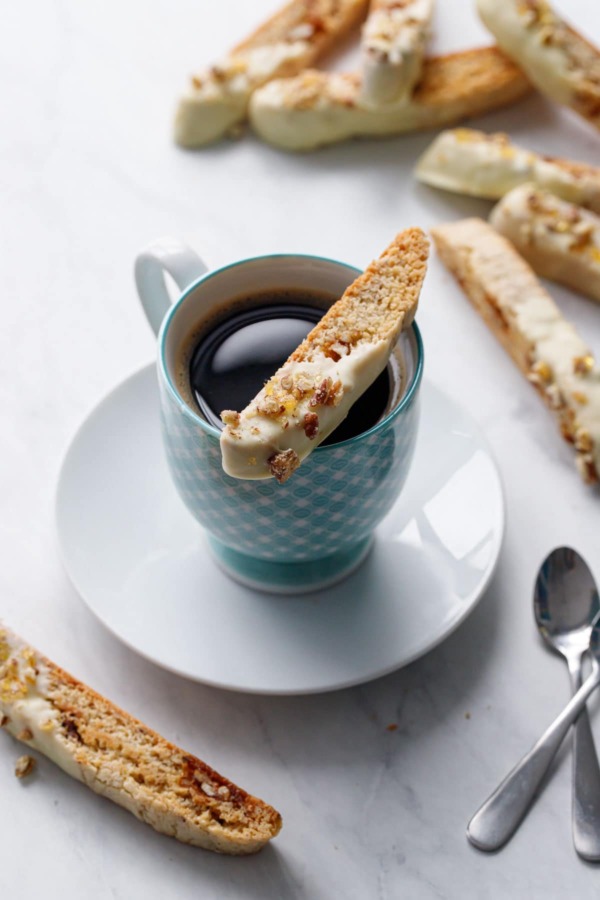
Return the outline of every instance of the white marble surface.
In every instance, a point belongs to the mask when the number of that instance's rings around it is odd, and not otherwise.
[[[193,154],[176,150],[169,135],[174,101],[189,69],[213,58],[276,6],[275,0],[221,0],[220,4],[162,0],[9,4],[3,14],[0,248],[3,314],[0,341],[2,548],[0,616],[68,669],[281,810],[286,824],[279,838],[258,857],[229,860],[164,839],[41,760],[37,774],[23,785],[12,775],[19,745],[0,734],[0,897],[28,898],[266,898],[376,900],[411,898],[593,897],[598,894],[598,871],[577,859],[570,842],[570,758],[566,747],[542,796],[514,840],[499,855],[481,856],[464,839],[467,818],[568,698],[567,669],[541,646],[532,622],[531,590],[537,564],[559,542],[576,545],[600,578],[600,496],[581,485],[550,417],[434,259],[418,319],[426,341],[428,377],[458,396],[483,426],[496,454],[506,487],[508,529],[496,577],[475,612],[444,644],[408,668],[359,688],[307,698],[251,697],[202,687],[161,671],[120,645],[89,615],[60,568],[53,525],[53,495],[62,453],[82,417],[105,392],[153,357],[153,341],[133,295],[132,260],[139,247],[166,232],[187,238],[213,266],[262,252],[291,250],[324,254],[363,265],[405,224],[427,224],[473,212],[485,214],[490,205],[427,190],[411,181],[411,166],[430,136],[338,146],[310,156],[287,156],[248,138]],[[485,127],[505,129],[537,149],[599,162],[600,137],[572,116],[535,97],[480,121]],[[435,45],[455,50],[487,40],[469,1],[438,5]],[[554,287],[553,293],[600,353],[600,308]],[[558,4],[592,37],[600,32],[600,13],[589,0]],[[592,720],[600,742],[600,712]]]

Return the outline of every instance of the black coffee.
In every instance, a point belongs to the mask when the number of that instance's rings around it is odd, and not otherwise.
[[[328,298],[297,291],[280,291],[249,298],[245,307],[237,307],[227,319],[221,321],[200,337],[189,358],[189,383],[200,412],[213,426],[223,428],[219,413],[227,409],[241,411],[251,400],[306,336],[323,314]],[[393,388],[387,368],[352,407],[347,417],[323,443],[330,444],[349,439],[369,429],[379,421],[388,407]]]

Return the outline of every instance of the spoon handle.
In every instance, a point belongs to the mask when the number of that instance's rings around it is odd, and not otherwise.
[[[574,725],[573,740],[573,789],[572,816],[573,842],[577,853],[586,860],[595,861],[600,860],[600,767],[597,756],[587,708],[584,708]],[[581,657],[568,659],[572,690],[577,691],[581,685]]]
[[[474,846],[481,850],[490,851],[498,849],[506,843],[516,830],[524,817],[561,743],[575,719],[584,707],[587,699],[600,682],[600,668],[596,664],[594,670],[561,713],[533,747],[509,774],[473,817],[467,827],[467,837]]]

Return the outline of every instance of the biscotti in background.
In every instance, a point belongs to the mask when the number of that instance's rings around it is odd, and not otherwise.
[[[570,107],[597,128],[600,128],[600,50],[563,20],[545,0],[477,0],[479,15],[505,53],[519,65],[539,91],[558,103]]]
[[[431,230],[439,256],[456,279],[480,315],[557,418],[562,435],[575,449],[577,467],[585,482],[592,484],[600,481],[600,372],[587,345],[561,313],[528,264],[517,252],[509,241],[482,219],[473,218],[440,225]]]
[[[193,77],[187,90],[179,102],[175,122],[175,140],[179,145],[190,148],[198,147],[217,140],[228,134],[246,118],[248,102],[253,91],[271,79],[291,76],[316,63],[326,51],[365,17],[369,0],[293,0],[286,4],[248,38],[234,48],[226,59]]]
[[[304,151],[356,137],[377,137],[430,129],[455,123],[515,102],[531,90],[530,83],[520,70],[496,47],[486,47],[425,59],[421,80],[411,97],[402,102],[382,107],[367,106],[361,99],[361,73],[342,73],[308,70],[293,78],[274,80],[253,93],[250,104],[250,119],[253,130],[266,142],[286,150]]]
[[[281,817],[272,807],[233,784],[196,757],[180,749],[61,669],[0,624],[0,726],[29,747],[44,754],[68,774],[127,810],[156,830],[186,843],[221,853],[238,855],[257,852],[281,829]]]
[[[511,140],[508,135],[501,133],[488,134],[473,129],[459,128],[443,132],[435,138],[417,162],[415,173],[418,180],[431,186],[467,195],[489,199],[499,199],[507,192],[524,183],[532,183],[564,199],[592,210],[600,214],[600,168],[584,163],[540,154],[522,147]]]
[[[600,301],[600,217],[581,207],[561,200],[549,192],[540,190],[533,185],[524,184],[505,195],[492,211],[489,220],[496,230],[509,239],[538,275],[563,284],[585,296]]]

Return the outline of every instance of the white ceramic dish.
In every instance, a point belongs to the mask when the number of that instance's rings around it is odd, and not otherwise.
[[[423,385],[421,427],[412,471],[398,503],[378,528],[374,548],[362,566],[341,584],[316,593],[291,597],[276,596],[246,588],[227,577],[210,556],[202,529],[184,508],[170,480],[161,444],[155,370],[151,365],[125,380],[92,411],[73,439],[62,466],[57,493],[58,538],[67,572],[88,606],[112,632],[134,650],[163,667],[200,682],[234,690],[270,694],[297,694],[327,691],[364,682],[394,670],[424,654],[454,630],[472,610],[491,578],[500,549],[504,525],[504,503],[498,470],[479,428],[457,403],[428,382]]]

